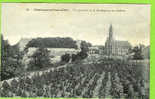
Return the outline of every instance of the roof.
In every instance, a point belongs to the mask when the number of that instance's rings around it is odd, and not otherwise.
[[[89,49],[94,49],[98,50],[99,48],[96,46],[91,46],[93,47],[89,47]]]
[[[128,48],[132,46],[131,45],[128,41],[121,41],[115,40],[114,42],[113,40],[113,45],[117,46],[118,47]]]

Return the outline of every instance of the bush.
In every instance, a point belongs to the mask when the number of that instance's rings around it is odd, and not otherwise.
[[[83,41],[82,40],[80,47],[81,51],[80,52],[76,54],[72,54],[72,62],[75,62],[77,60],[82,60],[86,58],[87,58],[88,54],[87,55],[89,48],[87,48],[91,46],[91,44],[90,43]]]
[[[72,54],[72,62],[76,61],[77,59],[77,55],[76,54]]]
[[[72,54],[72,62],[74,62],[78,60],[82,60],[86,58],[87,58],[88,54],[82,51],[76,54]]]
[[[82,59],[83,59],[87,58],[88,54],[82,51],[78,53],[77,56],[78,56]]]
[[[61,56],[61,61],[64,62],[69,62],[70,60],[70,54],[65,54]]]
[[[144,57],[142,54],[142,47],[140,46],[135,46],[132,51],[134,53],[133,58],[133,59],[137,60],[141,60],[145,58]]]

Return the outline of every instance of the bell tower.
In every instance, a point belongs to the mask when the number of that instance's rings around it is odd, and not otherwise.
[[[109,31],[109,41],[113,41],[113,29],[112,24],[110,24]]]

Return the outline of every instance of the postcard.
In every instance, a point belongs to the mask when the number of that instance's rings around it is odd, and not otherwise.
[[[50,3],[2,3],[1,24],[1,68],[0,97],[48,97],[55,98],[59,97],[66,98],[109,98],[113,99],[120,98],[127,99],[125,98],[136,99],[149,99],[150,79],[150,4],[98,4]]]

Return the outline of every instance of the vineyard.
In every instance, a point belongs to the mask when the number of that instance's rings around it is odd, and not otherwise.
[[[146,87],[147,83],[146,79],[141,75],[144,73],[142,70],[136,68],[143,68],[143,65],[136,64],[132,64],[127,62],[117,61],[103,61],[99,63],[86,64],[78,63],[72,63],[68,64],[62,68],[52,69],[41,73],[37,72],[32,75],[33,76],[26,75],[22,77],[15,78],[10,81],[3,81],[0,88],[1,97],[79,97],[90,98],[94,97],[103,98],[107,97],[112,98],[122,98],[120,97],[128,98],[149,99],[149,87]],[[145,71],[148,72],[150,71]]]

